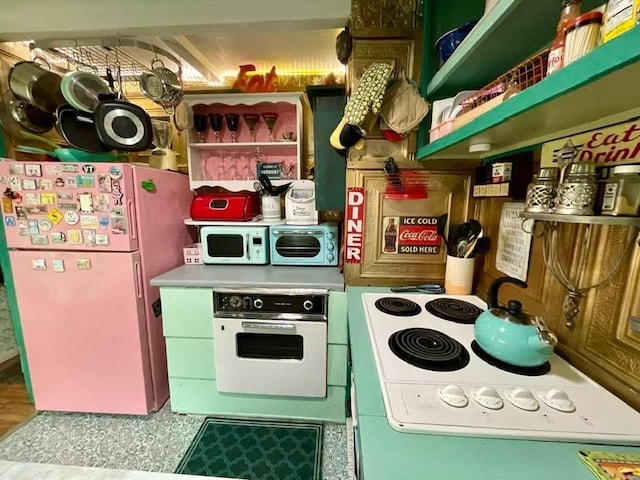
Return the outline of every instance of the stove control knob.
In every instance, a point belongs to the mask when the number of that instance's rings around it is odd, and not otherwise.
[[[335,236],[333,232],[329,231],[330,232],[327,232],[326,236],[328,240],[333,240]]]
[[[558,389],[550,389],[549,391],[543,392],[539,394],[540,399],[547,405],[552,408],[559,411],[569,413],[573,412],[576,410],[574,402],[570,399],[567,393],[562,390]]]
[[[328,253],[327,256],[326,255],[328,261],[331,262],[333,261],[335,257],[332,253]]]
[[[314,305],[312,301],[308,299],[303,302],[303,308],[308,311],[312,309]]]
[[[464,392],[462,388],[456,385],[448,385],[438,390],[438,394],[440,399],[445,403],[453,407],[460,408],[466,407],[468,403],[468,399]]]
[[[328,243],[326,246],[327,250],[329,251],[333,251],[335,247],[333,243]]]
[[[495,388],[487,386],[482,386],[476,390],[472,390],[471,395],[474,400],[480,405],[488,409],[497,410],[502,408],[504,404],[502,399]]]
[[[538,410],[539,406],[538,401],[534,398],[533,394],[529,389],[519,387],[512,390],[505,391],[505,396],[509,402],[518,408],[527,411],[534,411]]]
[[[259,298],[255,298],[257,299],[254,299],[253,304],[254,308],[259,309],[261,309],[263,306],[263,300]]]

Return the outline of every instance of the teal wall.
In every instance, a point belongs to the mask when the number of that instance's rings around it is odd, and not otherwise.
[[[20,355],[20,361],[25,380],[26,387],[30,400],[33,401],[33,397],[31,381],[27,360],[23,336],[20,321],[11,269],[10,266],[8,250],[4,228],[0,228],[0,265],[4,277],[5,289],[10,310],[12,322]],[[0,134],[0,157],[6,156],[4,141],[4,137]]]

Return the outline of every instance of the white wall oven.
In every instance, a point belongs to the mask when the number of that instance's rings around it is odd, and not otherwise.
[[[328,292],[324,290],[298,289],[241,289],[233,290],[219,289],[214,292],[214,338],[217,388],[219,392],[306,397],[326,397],[327,369],[327,322]]]

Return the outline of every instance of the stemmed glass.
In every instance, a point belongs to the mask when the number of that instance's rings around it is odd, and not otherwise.
[[[255,130],[257,123],[260,119],[260,115],[256,113],[243,113],[243,117],[249,129],[251,137],[251,142],[255,142]]]
[[[266,124],[270,134],[270,141],[272,142],[274,141],[273,130],[276,122],[279,116],[280,115],[276,112],[263,112],[262,116]]]
[[[240,115],[236,113],[229,113],[225,114],[226,121],[228,130],[231,132],[231,142],[235,144],[237,140],[236,137],[236,133],[238,129],[239,125],[239,121]]]
[[[207,129],[207,115],[203,114],[194,114],[194,129],[196,130],[199,143],[204,143],[205,137],[205,133]]]
[[[208,116],[211,127],[214,133],[215,139],[215,143],[221,143],[221,138],[220,134],[222,130],[223,126],[223,120],[224,116],[219,113],[209,113]]]

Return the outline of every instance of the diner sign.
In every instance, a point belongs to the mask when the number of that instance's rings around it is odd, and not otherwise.
[[[512,202],[508,202],[503,204],[500,220],[497,246],[496,261],[496,269],[503,273],[523,281],[527,279],[530,248],[532,236],[531,231],[533,220],[524,220],[519,214],[524,211],[524,203]],[[524,230],[523,225],[527,225],[527,231]]]
[[[593,162],[596,167],[610,166],[626,164],[640,163],[640,121],[636,120],[560,139],[544,143],[542,147],[541,160],[541,167],[552,167],[557,166],[557,159],[561,150],[569,141],[577,148],[578,152],[575,161]]]
[[[362,259],[364,223],[364,209],[365,195],[364,188],[357,188],[353,187],[348,189],[347,193],[346,212],[346,232],[345,263],[361,263]]]

